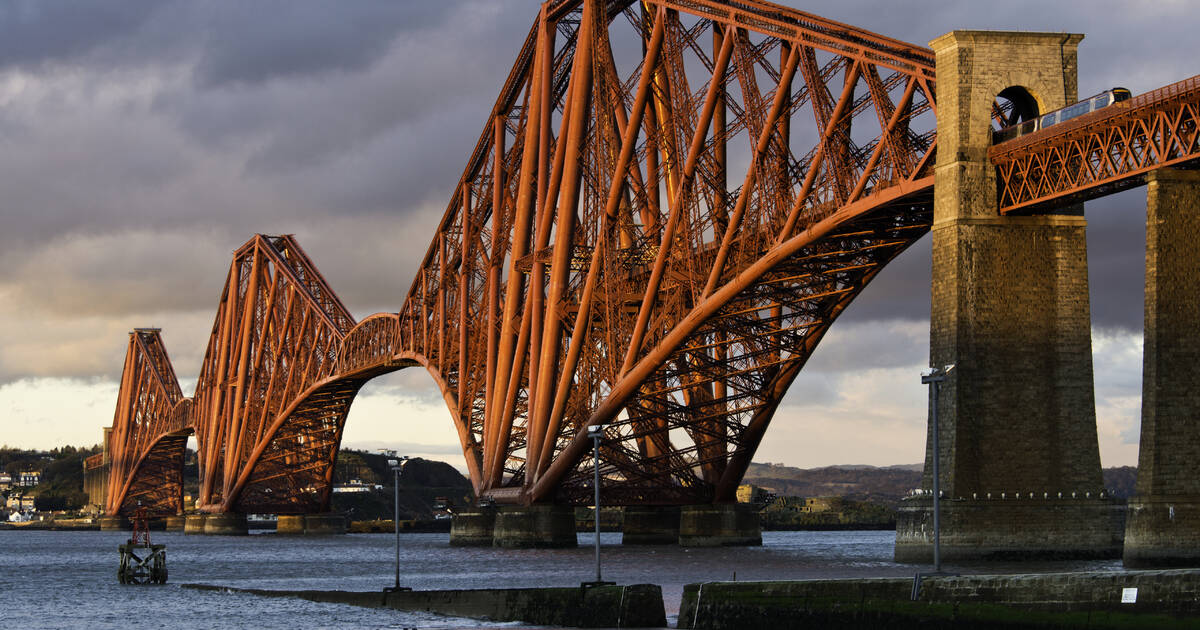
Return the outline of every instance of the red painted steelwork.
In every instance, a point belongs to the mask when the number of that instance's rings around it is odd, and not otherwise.
[[[616,504],[689,504],[730,501],[784,394],[834,320],[888,262],[928,231],[932,218],[934,131],[933,55],[925,49],[765,2],[698,0],[556,0],[543,5],[493,108],[399,312],[371,316],[357,324],[291,237],[256,236],[235,253],[192,404],[162,384],[166,356],[138,335],[131,345],[113,435],[121,454],[110,487],[108,512],[127,512],[130,499],[175,507],[168,499],[150,499],[155,476],[168,476],[189,430],[200,440],[201,510],[298,513],[328,510],[333,465],[347,411],[361,385],[377,375],[419,364],[434,378],[451,413],[477,494],[505,503],[588,503],[592,465],[585,426],[606,424],[600,465],[606,500]],[[993,151],[1001,170],[1025,175],[1012,207],[1070,193],[1110,181],[1057,177],[1067,186],[1052,193],[1006,162],[1077,142],[1077,133],[1135,138],[1135,126],[1168,161],[1195,149],[1195,108],[1170,95],[1150,118],[1121,110],[1096,127],[1094,115]]]
[[[1196,76],[1048,128],[992,147],[988,155],[997,168],[1000,213],[1030,212],[1079,202],[1143,184],[1146,173],[1161,167],[1193,167],[1200,162],[1200,76]]]

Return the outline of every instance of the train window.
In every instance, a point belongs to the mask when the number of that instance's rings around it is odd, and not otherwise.
[[[1066,108],[1059,113],[1059,122],[1064,121],[1079,116],[1088,112],[1091,108],[1090,103],[1086,102],[1079,103]]]
[[[1040,128],[1045,128],[1053,125],[1058,122],[1058,112],[1052,112],[1041,117],[1040,122]]]

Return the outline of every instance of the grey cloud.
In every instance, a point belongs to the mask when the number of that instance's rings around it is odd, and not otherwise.
[[[138,31],[163,4],[152,0],[130,0],[119,2],[100,0],[77,1],[63,0],[9,0],[0,4],[0,69],[17,66],[34,67],[48,64],[76,62],[96,51]]]
[[[1098,329],[1140,334],[1143,328],[1144,311],[1146,191],[1143,187],[1092,201],[1086,203],[1089,275],[1093,325]]]
[[[930,290],[932,273],[931,262],[931,237],[926,235],[886,266],[845,311],[839,320],[846,322],[873,322],[898,320],[927,322],[930,315]]]
[[[1,314],[20,343],[4,346],[0,381],[36,364],[36,374],[110,375],[118,369],[128,328],[162,323],[182,375],[197,367],[231,251],[256,232],[295,233],[347,305],[358,316],[399,307],[432,232],[539,5],[526,2],[246,3],[0,3],[0,163],[0,290],[10,309]],[[1188,4],[1159,3],[1148,8],[1110,1],[1082,12],[1078,4],[989,5],[925,1],[905,7],[812,0],[802,9],[920,44],[948,30],[967,27],[1083,30],[1090,35],[1081,48],[1081,92],[1121,83],[1138,92],[1181,77],[1194,55]],[[892,322],[923,323],[929,312],[929,239],[925,238],[888,267],[836,325],[805,373],[845,372],[869,360],[897,366],[926,355],[924,333],[888,338]],[[1099,329],[1139,330],[1144,190],[1089,204],[1094,321]],[[39,350],[22,339],[58,329],[71,330],[58,347]]]
[[[926,322],[920,322],[900,321],[884,322],[852,322],[848,321],[835,323],[812,356],[805,368],[805,372],[837,374],[872,369],[890,369],[921,365],[925,363],[928,356],[928,330]]]
[[[261,0],[254,2],[226,2],[210,13],[201,28],[205,34],[203,55],[196,69],[196,77],[202,88],[230,83],[256,84],[277,79],[361,70],[377,60],[396,36],[433,27],[448,18],[456,3],[440,2],[397,2],[386,0],[332,3],[315,0]]]

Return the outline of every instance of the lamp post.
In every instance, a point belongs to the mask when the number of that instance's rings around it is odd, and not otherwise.
[[[933,516],[934,535],[933,556],[935,573],[941,573],[940,540],[940,458],[938,401],[940,390],[940,384],[946,380],[946,375],[956,367],[953,363],[940,368],[932,368],[922,373],[921,382],[930,386],[929,392],[932,440]]]
[[[594,582],[585,582],[581,585],[586,587],[616,584],[612,582],[606,582],[602,580],[601,569],[600,540],[600,532],[601,528],[600,521],[600,498],[599,445],[607,425],[590,425],[588,429],[587,436],[592,439],[593,444],[594,478],[594,520],[595,534],[594,543],[596,576]]]
[[[399,458],[399,460],[389,458],[388,463],[394,474],[394,513],[395,547],[395,582],[393,586],[384,589],[385,593],[411,590],[411,587],[400,587],[400,535],[399,516],[400,512],[399,505],[399,483],[401,474],[409,459],[406,455]]]

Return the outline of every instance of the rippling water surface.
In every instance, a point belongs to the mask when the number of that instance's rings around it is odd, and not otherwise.
[[[85,627],[89,630],[152,627],[191,629],[223,627],[297,630],[307,628],[441,628],[514,626],[420,614],[238,594],[181,589],[182,583],[204,583],[246,588],[372,591],[390,585],[394,579],[394,536],[365,533],[315,538],[288,537],[265,533],[243,537],[212,537],[153,532],[153,542],[167,544],[169,584],[163,587],[130,587],[117,584],[118,547],[129,535],[121,532],[66,532],[0,531],[0,591],[6,628]],[[605,579],[627,584],[652,583],[661,585],[669,619],[673,623],[684,584],[706,581],[908,576],[927,567],[892,562],[894,532],[764,532],[762,548],[685,549],[674,546],[623,547],[618,533],[601,535]],[[510,550],[449,547],[447,534],[408,534],[401,537],[402,584],[418,589],[573,586],[595,577],[591,534],[580,534],[578,550]],[[1120,561],[993,564],[945,567],[959,573],[1003,573],[1081,570],[1120,570]]]

